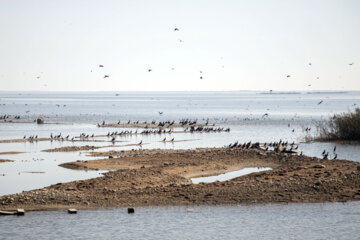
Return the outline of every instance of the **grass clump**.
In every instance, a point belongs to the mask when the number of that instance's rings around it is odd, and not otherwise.
[[[331,117],[329,121],[324,123],[324,122],[318,124],[317,129],[318,127],[319,135],[317,140],[326,141],[340,140],[353,141],[360,141],[360,108],[356,108],[354,112],[336,114],[332,117]]]

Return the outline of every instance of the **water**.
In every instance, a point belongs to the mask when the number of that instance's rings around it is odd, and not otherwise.
[[[335,143],[302,143],[307,133],[312,136],[316,134],[315,122],[327,119],[334,114],[349,111],[360,105],[360,92],[313,92],[277,93],[245,92],[196,92],[88,93],[0,92],[0,114],[20,115],[22,119],[31,121],[42,115],[47,122],[57,122],[63,124],[0,124],[0,139],[21,138],[25,135],[36,135],[47,138],[51,133],[76,136],[83,132],[97,135],[122,129],[97,128],[95,124],[103,121],[110,122],[124,121],[179,120],[185,118],[197,119],[201,122],[208,121],[222,127],[231,127],[231,133],[208,133],[176,134],[120,137],[118,145],[137,143],[141,140],[145,143],[141,148],[155,148],[184,149],[202,147],[220,147],[236,141],[243,142],[254,141],[265,142],[281,140],[299,143],[299,147],[305,155],[321,157],[323,149],[332,153]],[[360,202],[348,203],[307,204],[231,206],[194,206],[194,212],[187,212],[185,207],[137,207],[135,215],[128,215],[124,209],[89,211],[81,211],[76,215],[70,215],[65,212],[29,212],[23,217],[0,217],[0,239],[7,239],[144,239],[358,239],[360,218]],[[103,171],[78,171],[61,168],[57,165],[64,162],[80,160],[90,160],[95,158],[87,156],[87,151],[64,153],[48,153],[41,150],[58,147],[86,145],[103,146],[111,145],[109,138],[98,138],[107,142],[88,143],[70,142],[45,142],[0,144],[0,152],[16,151],[25,152],[17,155],[0,155],[0,159],[10,159],[16,161],[7,163],[0,163],[0,195],[38,188],[61,182],[97,177]],[[338,158],[356,161],[360,161],[360,149],[358,145],[336,144]],[[170,143],[160,142],[165,137],[188,141]],[[121,146],[110,149],[117,150],[138,149],[140,146]],[[312,127],[309,134],[303,130],[308,127]],[[106,151],[110,148],[102,148],[93,151]],[[33,174],[26,171],[45,172]]]
[[[126,209],[87,211],[80,211],[75,215],[70,215],[65,212],[29,212],[23,217],[10,216],[0,217],[0,239],[315,239],[359,239],[358,227],[360,223],[360,202],[346,203],[304,204],[279,204],[240,206],[193,206],[194,212],[186,211],[187,207],[140,207],[135,209],[135,214],[128,215]]]
[[[49,137],[49,133],[76,136],[83,132],[98,135],[122,129],[98,128],[96,124],[104,120],[109,123],[133,121],[151,121],[178,120],[186,118],[196,119],[200,122],[208,121],[220,127],[231,128],[231,132],[154,135],[143,135],[120,137],[116,139],[123,142],[115,145],[123,145],[144,142],[143,148],[185,149],[203,147],[220,147],[236,141],[243,142],[266,142],[282,140],[299,143],[299,149],[303,150],[305,155],[320,157],[324,149],[333,157],[332,151],[335,143],[302,143],[307,134],[316,135],[315,122],[330,118],[332,114],[350,111],[360,104],[360,92],[310,92],[272,93],[244,91],[240,92],[140,92],[136,93],[122,92],[93,93],[87,92],[59,93],[35,92],[0,92],[0,114],[20,115],[22,120],[31,121],[40,116],[44,117],[46,122],[56,122],[62,124],[47,124],[41,125],[24,123],[22,124],[0,123],[0,139],[21,138],[25,135],[37,135],[41,137]],[[62,163],[79,160],[90,160],[95,158],[87,157],[87,151],[67,153],[46,153],[41,150],[58,147],[86,145],[103,146],[111,145],[110,138],[96,138],[107,142],[45,142],[0,144],[0,152],[17,151],[26,153],[15,155],[0,155],[1,159],[15,160],[16,162],[0,163],[0,195],[15,193],[36,188],[44,187],[56,183],[90,178],[99,176],[100,171],[81,171],[69,170],[57,166]],[[338,159],[344,159],[360,161],[360,149],[358,145],[336,144],[337,148]],[[102,148],[94,151],[139,149],[139,146],[122,146],[115,148]],[[164,137],[187,141],[168,143],[160,142]],[[41,174],[23,173],[28,171],[45,172]],[[310,134],[304,131],[306,127],[311,127]],[[164,112],[161,116],[158,111]],[[317,104],[322,100],[323,104]]]
[[[203,177],[195,178],[191,178],[191,182],[194,184],[205,183],[209,183],[219,181],[226,181],[232,179],[249,174],[251,173],[264,171],[269,170],[270,170],[273,168],[265,167],[260,168],[256,167],[250,167],[248,168],[244,168],[240,170],[228,172],[226,173],[214,176]]]

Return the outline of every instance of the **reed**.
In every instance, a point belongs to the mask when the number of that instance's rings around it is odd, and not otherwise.
[[[318,131],[318,136],[316,140],[326,141],[339,140],[356,141],[360,141],[360,108],[356,108],[354,112],[345,113],[337,114],[330,118],[330,120],[326,122],[322,122],[318,123],[317,127]]]

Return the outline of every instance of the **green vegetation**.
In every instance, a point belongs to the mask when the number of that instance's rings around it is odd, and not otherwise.
[[[316,140],[328,141],[337,140],[360,141],[360,108],[356,108],[354,112],[336,114],[327,122],[318,124],[319,135]]]

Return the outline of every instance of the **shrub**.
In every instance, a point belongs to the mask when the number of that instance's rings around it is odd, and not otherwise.
[[[360,141],[360,108],[356,108],[354,112],[335,114],[328,122],[324,123],[319,123],[317,127],[318,127],[319,135],[318,140],[339,140]]]

